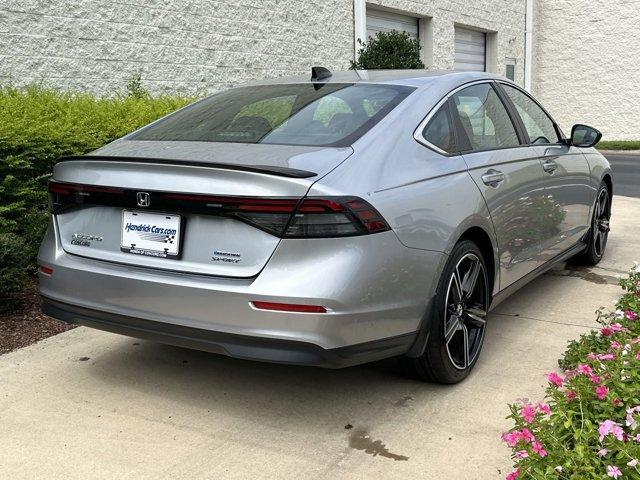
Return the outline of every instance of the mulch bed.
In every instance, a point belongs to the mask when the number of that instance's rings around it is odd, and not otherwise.
[[[23,295],[22,307],[19,307],[17,311],[6,314],[0,314],[0,355],[32,344],[38,341],[76,327],[41,314],[41,299],[37,292],[37,281],[29,283]]]

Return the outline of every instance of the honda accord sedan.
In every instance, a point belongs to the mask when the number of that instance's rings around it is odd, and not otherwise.
[[[594,266],[607,248],[613,182],[609,162],[593,148],[602,135],[594,128],[577,124],[567,137],[549,114],[528,92],[504,78],[483,73],[412,71],[354,71],[334,73],[316,66],[310,76],[273,80],[227,90],[194,103],[85,156],[60,158],[49,184],[51,222],[38,255],[43,312],[58,319],[131,336],[253,360],[330,367],[342,367],[397,356],[412,375],[434,382],[455,383],[465,378],[477,363],[487,328],[487,314],[499,302],[556,263],[568,260]]]

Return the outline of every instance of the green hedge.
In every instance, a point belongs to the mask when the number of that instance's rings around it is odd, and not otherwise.
[[[634,141],[612,140],[604,140],[597,143],[597,148],[601,150],[640,150],[640,140]]]
[[[45,230],[48,217],[46,183],[56,159],[62,155],[75,155],[89,152],[192,101],[192,98],[163,96],[152,99],[136,82],[135,89],[129,88],[129,94],[108,98],[98,98],[82,93],[65,93],[34,86],[24,88],[0,87],[0,310],[12,309],[24,285],[25,275],[34,273],[37,250]]]

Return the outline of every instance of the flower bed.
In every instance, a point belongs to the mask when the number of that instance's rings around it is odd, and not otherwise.
[[[602,327],[571,342],[559,363],[562,373],[551,372],[547,374],[546,403],[519,402],[511,405],[509,418],[514,421],[515,426],[501,437],[512,450],[515,469],[506,476],[507,480],[524,479],[640,479],[640,352],[640,265],[636,264],[627,277],[619,281],[624,293],[618,301],[614,312],[598,311],[598,321]]]

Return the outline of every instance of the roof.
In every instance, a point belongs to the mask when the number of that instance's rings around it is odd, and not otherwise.
[[[501,76],[484,72],[468,72],[449,70],[431,70],[422,69],[418,70],[357,70],[333,71],[331,77],[316,83],[381,83],[403,85],[419,87],[427,85],[437,81],[443,81],[447,83],[464,83],[475,80],[503,78]],[[300,83],[306,83],[311,81],[311,71],[306,75],[284,77],[252,82],[252,85],[277,84]]]

